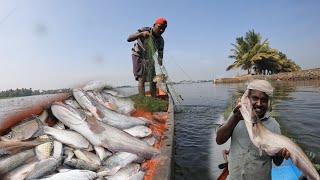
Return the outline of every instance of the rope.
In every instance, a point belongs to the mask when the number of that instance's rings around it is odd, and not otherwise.
[[[190,81],[194,81],[193,80],[183,69],[175,60],[167,55],[165,56],[169,58],[166,59],[168,59],[176,64],[177,67],[188,77]],[[177,93],[176,92],[173,87],[172,84],[173,83],[169,81],[171,87],[174,90],[172,90],[176,97],[177,97],[178,101],[180,104],[181,106],[181,102],[179,101],[179,97],[182,101],[184,99]],[[199,88],[200,94],[205,94],[203,90],[204,89]],[[152,38],[153,38],[155,42],[160,44],[160,42],[152,36]],[[168,81],[169,79],[169,77],[166,71],[164,68],[164,66],[162,66],[165,71],[166,73],[165,75],[168,77]],[[209,102],[209,98],[205,96],[204,98]],[[161,66],[157,64],[156,64],[160,69],[161,71]],[[160,72],[163,73],[163,71]]]

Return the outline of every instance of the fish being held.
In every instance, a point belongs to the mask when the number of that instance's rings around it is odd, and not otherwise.
[[[166,81],[167,80],[167,76],[164,74],[159,74],[157,75],[153,78],[153,82],[162,83]]]
[[[294,165],[300,170],[301,170],[304,175],[311,179],[320,180],[320,177],[313,165],[305,154],[300,147],[288,138],[282,135],[274,133],[265,127],[259,119],[252,108],[250,101],[247,96],[248,94],[248,90],[241,99],[241,104],[240,111],[244,119],[247,130],[250,138],[252,142],[260,151],[264,150],[268,155],[273,156],[281,150],[281,149],[286,148],[290,152],[290,156]]]

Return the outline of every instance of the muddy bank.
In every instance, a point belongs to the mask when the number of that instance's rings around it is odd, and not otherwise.
[[[302,70],[297,72],[283,73],[276,74],[270,75],[244,75],[238,75],[234,77],[230,78],[228,78],[214,79],[213,82],[217,84],[220,83],[238,83],[245,82],[252,79],[265,79],[271,81],[299,81],[304,80],[319,79],[320,77],[320,68],[315,68],[317,69]]]

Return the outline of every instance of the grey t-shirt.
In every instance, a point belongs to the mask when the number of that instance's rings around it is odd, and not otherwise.
[[[251,141],[246,128],[244,120],[242,120],[236,126],[231,137],[231,143],[229,152],[228,165],[229,173],[228,180],[237,180],[241,179],[250,180],[271,180],[271,176],[272,160],[271,156],[267,155],[265,151],[262,151],[262,156],[259,155],[259,150]],[[269,116],[265,116],[262,121],[263,125],[271,131],[276,133],[281,134],[280,126],[277,121],[273,118]]]
[[[154,52],[158,51],[158,54],[161,60],[163,58],[164,42],[164,40],[162,36],[157,36],[153,34],[152,35],[152,37],[150,37],[152,41],[153,47],[147,47],[150,48],[154,48],[150,51]],[[146,39],[142,37],[142,38],[137,39],[137,40],[132,49],[132,54],[139,56],[143,58],[146,58],[146,51],[148,50],[146,46],[145,48],[145,43]],[[149,31],[151,34],[152,32],[152,28],[150,27],[144,27],[140,29],[134,34],[146,31]]]

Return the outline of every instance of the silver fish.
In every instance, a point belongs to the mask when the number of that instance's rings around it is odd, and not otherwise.
[[[101,80],[95,80],[97,81],[92,81],[85,84],[82,88],[84,91],[100,91],[104,89],[112,89],[112,86],[106,82]]]
[[[35,156],[35,152],[34,149],[30,149],[13,155],[11,155],[0,160],[0,175],[2,175],[10,171],[24,163],[25,163],[25,161]]]
[[[49,139],[48,139],[44,141],[37,140],[29,141],[0,141],[0,157],[6,155],[15,154],[18,152],[29,149],[33,148],[36,146],[49,141]]]
[[[49,127],[44,127],[44,132],[52,136],[57,140],[72,147],[77,148],[85,149],[90,151],[94,149],[93,148],[89,141],[80,134],[74,131],[68,130],[62,130]]]
[[[118,91],[114,89],[104,89],[104,90],[100,92],[102,93],[110,94],[117,97],[127,97],[125,95]]]
[[[103,167],[99,170],[99,174],[104,176],[108,176],[116,174],[121,168],[125,167],[135,161],[139,159],[140,158],[136,155],[131,153],[123,152],[118,152],[109,157],[104,161],[103,162]]]
[[[112,155],[112,154],[111,152],[100,146],[94,146],[94,149],[96,153],[102,162],[106,157],[108,157]]]
[[[48,143],[44,143],[39,145],[35,147],[36,157],[40,160],[48,159],[50,157],[53,147],[53,142],[46,142]]]
[[[63,101],[63,103],[69,105],[73,107],[73,108],[80,109],[81,107],[77,101],[72,97],[73,98],[69,98]]]
[[[70,166],[70,167],[78,169],[81,169],[93,171],[97,171],[99,169],[99,165],[93,163],[87,162],[83,160],[79,159],[75,159],[73,158],[69,160],[66,160],[64,161],[64,165]]]
[[[128,129],[124,129],[123,131],[124,131],[135,137],[142,138],[146,137],[152,134],[152,130],[149,128],[143,125],[139,125]]]
[[[116,112],[105,107],[101,104],[95,99],[87,94],[87,93],[80,89],[74,89],[73,92],[74,97],[75,97],[78,102],[84,109],[88,110],[92,113],[95,118],[111,126],[115,127],[119,129],[125,129],[138,125],[146,125],[151,123],[152,122],[144,118],[139,118],[126,115]]]
[[[119,129],[126,129],[139,125],[147,125],[152,124],[152,121],[142,117],[135,117],[123,114],[117,112],[107,108],[101,105],[101,104],[94,100],[92,100],[95,105],[104,116],[101,119],[100,117],[101,121],[111,126],[115,127]]]
[[[25,164],[21,165],[18,167],[12,170],[8,173],[1,177],[1,180],[16,180],[25,179],[32,170],[33,170],[35,166],[38,162],[37,158],[35,158],[30,162],[26,162]]]
[[[140,170],[140,171],[136,173],[131,176],[130,175],[130,180],[143,180],[146,172]]]
[[[106,159],[106,160],[102,162],[103,166],[99,171],[99,174],[104,176],[109,175],[113,175],[118,172],[118,170],[124,167],[125,167],[133,162],[137,162],[138,161],[143,162],[145,159],[139,157],[135,154],[124,152],[118,152],[114,154]],[[153,141],[150,141],[150,138],[145,138],[142,140],[147,141],[148,144],[153,143]]]
[[[130,177],[138,172],[139,172],[140,169],[140,165],[138,164],[130,164],[130,165],[125,167],[121,169],[115,174],[111,176],[105,176],[105,179],[110,180],[120,180],[129,179]]]
[[[247,130],[250,138],[252,142],[260,151],[264,150],[268,155],[273,156],[283,148],[286,148],[290,152],[290,156],[294,165],[300,170],[301,170],[304,175],[311,179],[320,180],[320,177],[313,165],[300,147],[288,138],[284,136],[273,132],[266,128],[259,119],[252,108],[250,101],[246,95],[242,95],[240,111],[244,119]]]
[[[104,100],[110,104],[114,104],[115,108],[116,106],[115,111],[116,111],[120,113],[130,115],[133,111],[134,113],[135,109],[134,102],[128,97],[120,97],[107,93],[101,93],[100,96],[102,96]]]
[[[80,89],[73,89],[73,95],[74,97],[82,108],[91,112],[96,119],[100,120],[104,117],[102,116],[104,115],[100,114],[99,109],[95,106],[91,100],[91,99],[84,90]]]
[[[64,147],[64,154],[66,157],[65,161],[66,160],[70,160],[74,155],[74,151],[73,153],[74,149],[70,147]]]
[[[56,102],[52,104],[51,109],[54,115],[62,122],[71,129],[75,130],[89,140],[92,144],[96,146],[100,146],[104,147],[113,152],[127,152],[131,153],[136,154],[140,157],[149,159],[154,157],[159,154],[159,150],[150,146],[145,142],[132,136],[127,133],[123,131],[113,127],[105,124],[92,118],[81,115],[80,113],[73,108],[62,103]]]
[[[1,136],[1,140],[6,141],[19,141],[24,140],[42,135],[43,133],[43,126],[45,125],[44,122],[48,114],[46,111],[42,111],[44,112],[39,116],[33,116],[25,119],[11,128],[11,131],[7,134],[3,136]]]
[[[59,141],[55,140],[53,143],[53,154],[52,156],[57,159],[62,157],[63,151],[63,144]],[[65,127],[63,123],[59,122],[57,123],[53,126],[53,128],[60,129],[65,129]]]
[[[159,74],[157,75],[153,78],[153,82],[159,83],[163,83],[166,82],[167,78],[168,77],[164,74]]]
[[[76,157],[85,161],[91,163],[95,164],[99,166],[101,165],[101,161],[99,157],[93,153],[91,152],[79,149],[76,149],[74,152],[74,153]]]
[[[28,180],[30,179],[34,179],[41,178],[47,175],[49,175],[53,173],[58,169],[61,164],[62,160],[61,158],[57,159],[53,158],[47,158],[49,159],[42,160],[38,163],[36,164],[34,168],[30,173],[26,179]]]
[[[58,173],[46,178],[41,179],[44,180],[61,180],[65,179],[72,180],[89,180],[94,179],[98,177],[98,174],[92,171],[86,170],[68,170],[70,171],[61,172],[63,173]]]
[[[115,111],[118,109],[118,106],[115,104],[107,101],[99,92],[87,91],[87,94],[91,97],[96,100],[105,107]]]

